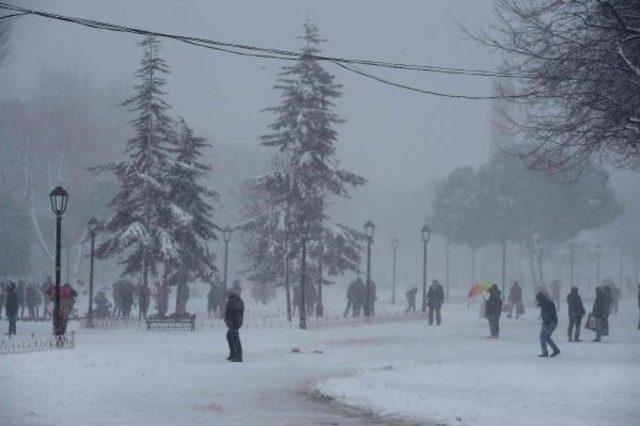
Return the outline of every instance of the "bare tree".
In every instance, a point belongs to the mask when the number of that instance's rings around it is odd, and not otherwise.
[[[495,0],[496,19],[490,30],[475,36],[485,44],[504,53],[506,70],[516,78],[509,87],[524,98],[513,97],[508,100],[517,104],[511,117],[516,127],[531,145],[522,155],[533,168],[549,170],[580,169],[592,158],[597,158],[621,168],[640,170],[640,62],[637,58],[640,53],[640,0]]]

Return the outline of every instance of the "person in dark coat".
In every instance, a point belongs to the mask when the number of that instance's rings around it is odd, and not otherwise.
[[[603,287],[596,287],[596,295],[593,306],[592,311],[592,316],[595,321],[595,328],[596,336],[593,342],[601,342],[601,335],[606,335],[606,323],[608,316],[609,305]]]
[[[350,283],[346,293],[347,304],[346,305],[343,317],[347,317],[350,310],[352,311],[352,316],[356,317],[356,310],[355,306],[360,296],[359,294],[360,288],[359,290],[358,278]],[[358,316],[359,314],[360,308],[358,305]]]
[[[412,288],[406,292],[406,297],[408,306],[406,312],[412,311],[415,312],[416,310],[416,296],[418,289],[417,287]]]
[[[16,284],[13,282],[11,282],[8,287],[6,294],[6,306],[5,310],[7,318],[9,322],[9,328],[8,335],[16,335],[16,323],[19,310],[18,295],[16,289]]]
[[[517,281],[514,281],[512,286],[510,287],[509,292],[507,299],[509,303],[510,307],[508,314],[508,318],[512,317],[514,307],[516,311],[516,319],[518,319],[520,315],[524,313],[524,308],[522,300],[522,290]]]
[[[435,314],[436,325],[439,326],[441,323],[441,307],[444,300],[444,292],[442,287],[438,280],[433,280],[430,286],[426,295],[428,311],[429,325],[433,325],[434,317]]]
[[[536,295],[537,303],[541,310],[541,315],[542,323],[540,335],[540,341],[542,353],[538,356],[543,357],[549,357],[547,346],[548,344],[554,352],[549,356],[554,357],[560,354],[561,352],[551,337],[558,323],[557,312],[555,304],[546,296],[541,292]]]
[[[568,334],[568,338],[569,342],[573,341],[580,342],[580,330],[582,318],[585,314],[585,310],[580,294],[579,296],[578,288],[574,286],[567,297],[567,302],[569,319]],[[575,335],[574,332],[574,327],[575,329]]]
[[[242,353],[242,348],[238,330],[242,327],[244,312],[244,304],[242,298],[235,291],[231,290],[228,293],[228,298],[225,307],[225,314],[224,318],[226,326],[228,327],[227,338],[230,353],[227,360],[234,362],[242,362],[243,358]]]
[[[501,293],[496,284],[493,284],[489,290],[489,297],[485,303],[485,316],[489,323],[490,332],[492,338],[499,338],[499,321],[502,310],[502,306]]]

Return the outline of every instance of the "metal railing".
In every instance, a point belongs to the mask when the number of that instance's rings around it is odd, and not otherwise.
[[[144,323],[145,322],[132,317],[114,317],[94,318],[91,320],[85,317],[80,319],[80,324],[82,328],[91,328],[100,330],[123,329],[141,329]]]
[[[37,336],[33,335],[26,337],[11,336],[0,340],[0,354],[2,354],[36,352],[43,351],[65,349],[71,349],[75,347],[75,333],[71,332],[69,335],[59,336]]]

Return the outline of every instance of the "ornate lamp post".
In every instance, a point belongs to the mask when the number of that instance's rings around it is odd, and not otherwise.
[[[424,313],[427,307],[426,293],[427,283],[427,251],[428,243],[430,239],[431,231],[430,227],[426,223],[421,230],[421,236],[423,243],[423,271],[422,306],[421,308]]]
[[[65,212],[67,208],[68,198],[68,194],[62,186],[58,186],[49,194],[52,210],[56,217],[56,248],[55,271],[55,297],[54,304],[53,327],[55,336],[63,336],[64,332],[60,309],[60,291],[61,269],[61,232],[62,216]]]
[[[306,257],[307,243],[309,236],[309,225],[307,221],[302,220],[301,225],[301,237],[302,242],[301,253],[301,269],[300,300],[300,304],[299,308],[300,316],[299,329],[307,330],[306,296]]]
[[[88,326],[93,328],[93,298],[94,276],[94,267],[95,245],[95,239],[98,231],[98,227],[99,223],[95,217],[92,217],[88,222],[88,232],[91,240],[90,255],[90,264],[89,287],[89,297],[88,320]]]
[[[227,290],[228,278],[228,255],[229,243],[231,239],[233,230],[228,225],[222,230],[223,235],[223,239],[225,244],[224,263],[223,291],[222,293],[226,295]]]
[[[393,251],[392,277],[392,305],[395,305],[396,301],[396,274],[397,254],[397,250],[399,242],[397,238],[393,238],[391,242],[392,247]]]
[[[577,248],[577,244],[573,241],[572,240],[569,244],[570,258],[570,286],[572,287],[574,286],[575,276],[575,255]]]
[[[367,274],[365,305],[365,316],[370,316],[372,311],[371,306],[371,248],[375,231],[375,224],[369,220],[364,226],[364,230],[367,241]]]

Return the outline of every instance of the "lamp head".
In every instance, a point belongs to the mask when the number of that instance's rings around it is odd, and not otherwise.
[[[49,195],[51,204],[52,211],[58,216],[64,214],[67,208],[68,194],[65,189],[61,186],[57,186]]]

